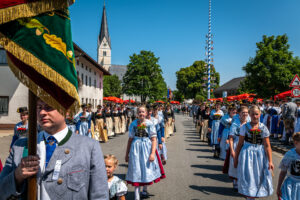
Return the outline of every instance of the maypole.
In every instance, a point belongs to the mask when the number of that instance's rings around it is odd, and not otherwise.
[[[206,51],[207,57],[207,65],[208,69],[207,74],[208,74],[207,83],[207,99],[210,99],[211,85],[211,70],[212,60],[211,56],[213,55],[212,52],[213,49],[212,44],[213,44],[211,30],[211,0],[209,0],[209,19],[208,30],[208,34],[206,35],[207,39],[207,53]]]

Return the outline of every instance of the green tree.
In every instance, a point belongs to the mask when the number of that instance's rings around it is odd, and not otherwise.
[[[180,102],[184,101],[184,95],[177,90],[175,90],[173,91],[174,99],[175,101],[179,101]]]
[[[176,84],[179,94],[183,95],[185,99],[193,99],[197,96],[199,99],[201,95],[205,100],[207,97],[207,90],[206,92],[207,84],[207,70],[206,63],[203,61],[196,61],[190,66],[185,68],[181,68],[180,70],[176,72],[177,80]],[[220,78],[219,73],[215,71],[215,67],[211,67],[211,79],[213,83],[212,85],[211,83],[211,89],[213,90],[217,88],[219,84]]]
[[[111,96],[120,97],[122,91],[121,82],[118,77],[117,75],[112,75],[110,76],[104,76],[103,83],[103,95],[106,97]]]
[[[149,51],[141,51],[140,54],[133,54],[130,58],[130,63],[127,65],[128,69],[126,73],[123,78],[123,93],[130,95],[137,95],[141,96],[141,102],[145,102],[147,98],[156,100],[160,99],[167,94],[167,88],[166,84],[162,75],[162,71],[160,65],[158,65],[159,58],[155,56],[153,52]]]
[[[247,92],[256,93],[260,97],[264,98],[268,98],[277,94],[285,91],[289,89],[289,83],[291,82],[294,75],[300,72],[300,61],[298,57],[293,57],[293,53],[289,50],[290,46],[288,43],[288,39],[287,35],[272,36],[268,37],[265,34],[261,42],[256,43],[257,49],[255,58],[250,58],[249,62],[242,68],[246,72],[246,76],[243,82],[241,83],[239,92]]]

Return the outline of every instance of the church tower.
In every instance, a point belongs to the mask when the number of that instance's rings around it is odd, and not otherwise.
[[[98,38],[98,63],[101,65],[108,71],[111,66],[111,43],[109,34],[108,29],[107,19],[105,5],[105,0],[104,3],[102,17],[100,32],[100,34]]]

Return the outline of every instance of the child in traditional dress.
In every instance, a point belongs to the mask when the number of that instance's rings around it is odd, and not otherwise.
[[[14,129],[14,133],[10,147],[11,149],[13,145],[19,138],[27,137],[28,127],[28,111],[27,107],[21,107],[17,109],[17,111],[20,115],[20,117],[21,121],[15,125]]]
[[[118,161],[116,157],[113,155],[105,155],[104,158],[106,169],[107,174],[108,178],[109,196],[110,200],[125,200],[125,195],[127,194],[127,190],[128,190],[126,185],[119,177],[115,176],[114,177],[114,172],[116,169],[118,165]]]
[[[274,167],[272,160],[272,152],[269,140],[270,133],[268,129],[264,124],[260,123],[260,116],[261,112],[259,108],[255,105],[250,108],[250,113],[251,121],[242,126],[240,130],[239,142],[236,149],[235,161],[234,164],[235,168],[238,167],[237,171],[238,177],[238,192],[243,195],[247,197],[247,199],[252,199],[260,197],[266,197],[272,195],[273,191],[272,178],[272,171]]]
[[[142,106],[138,108],[138,119],[134,120],[130,125],[129,130],[129,137],[128,141],[126,154],[125,159],[128,164],[128,171],[126,177],[127,183],[132,184],[135,188],[135,200],[140,200],[140,186],[144,186],[142,196],[148,196],[147,186],[153,184],[153,182],[159,182],[161,177],[161,173],[157,158],[156,156],[157,136],[154,124],[149,120],[146,119],[147,113],[146,107]]]
[[[287,152],[281,162],[279,167],[281,170],[279,177],[277,190],[277,194],[280,200],[299,200],[300,198],[300,132],[298,132],[293,135],[293,139],[295,148],[294,148]],[[285,180],[285,178],[287,174],[287,178]]]

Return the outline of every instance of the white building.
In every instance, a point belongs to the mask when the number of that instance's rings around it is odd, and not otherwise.
[[[5,50],[2,48],[0,48],[0,128],[9,128],[13,127],[15,123],[19,122],[19,114],[16,112],[18,107],[27,106],[28,108],[28,90],[14,75],[11,71],[7,63]],[[79,88],[78,90],[81,103],[91,103],[95,109],[98,104],[102,104],[103,96],[103,76],[111,74],[106,70],[93,59],[88,55],[77,45],[73,43],[75,52],[76,66],[77,74],[80,80],[79,83]]]
[[[106,75],[110,75],[110,73],[106,70],[87,54],[77,45],[73,43],[75,53],[77,74],[80,80],[79,88],[78,90],[81,103],[88,103],[92,104],[92,108],[95,109],[97,105],[102,105],[103,101],[103,76]]]

